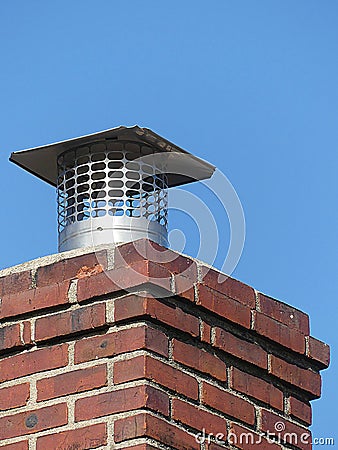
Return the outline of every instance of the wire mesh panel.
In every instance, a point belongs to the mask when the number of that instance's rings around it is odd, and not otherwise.
[[[74,223],[106,216],[120,216],[138,218],[145,218],[152,222],[157,222],[167,230],[167,190],[168,184],[165,172],[165,160],[149,146],[140,143],[125,141],[110,141],[106,140],[66,151],[58,157],[58,178],[57,187],[58,221],[59,233],[69,225]]]

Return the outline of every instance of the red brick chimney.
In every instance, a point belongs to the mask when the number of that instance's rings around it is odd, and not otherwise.
[[[131,243],[106,247],[95,253],[69,252],[41,259],[0,272],[0,383],[0,450],[103,449],[187,449],[220,450],[226,448],[255,449],[310,448],[311,400],[321,396],[321,379],[319,371],[329,365],[329,347],[310,336],[308,316],[299,310],[264,295],[234,279],[219,280],[219,272],[192,259],[166,249],[145,239]],[[163,258],[153,257],[155,250],[163,253]]]

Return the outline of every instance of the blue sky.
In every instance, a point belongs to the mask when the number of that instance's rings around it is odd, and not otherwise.
[[[313,436],[334,436],[336,432],[338,396],[335,353],[337,348],[337,213],[338,5],[335,0],[270,0],[160,1],[62,0],[57,2],[12,0],[0,4],[0,129],[0,187],[2,196],[0,268],[6,267],[56,251],[57,239],[56,232],[55,193],[53,189],[8,162],[10,152],[89,133],[124,124],[146,126],[217,166],[231,181],[242,203],[246,220],[246,244],[234,276],[262,291],[306,311],[310,315],[312,335],[332,345],[333,360],[330,369],[323,373],[323,397],[314,403]],[[225,246],[229,229],[226,220],[218,211],[215,215]],[[185,253],[194,253],[198,236],[192,226]],[[187,221],[179,214],[173,217],[172,226],[185,228]],[[191,191],[202,196],[201,188],[192,187]]]

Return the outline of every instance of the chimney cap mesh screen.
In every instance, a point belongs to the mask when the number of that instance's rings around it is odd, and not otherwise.
[[[100,217],[110,216],[141,217],[158,223],[167,229],[167,192],[168,184],[165,158],[159,158],[152,147],[139,143],[127,141],[110,141],[106,140],[70,149],[58,156],[57,161],[58,170],[57,189],[58,217],[58,228],[60,232],[70,224]]]

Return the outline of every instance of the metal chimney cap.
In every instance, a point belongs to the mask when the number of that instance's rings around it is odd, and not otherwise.
[[[143,143],[151,146],[158,152],[168,152],[167,165],[168,188],[196,181],[210,178],[215,170],[215,166],[193,155],[169,141],[147,128],[142,128],[136,125],[132,127],[122,126],[75,138],[59,142],[38,147],[15,152],[11,154],[10,161],[50,184],[56,187],[58,178],[57,163],[57,159],[60,154],[72,148],[104,140],[128,140]]]

